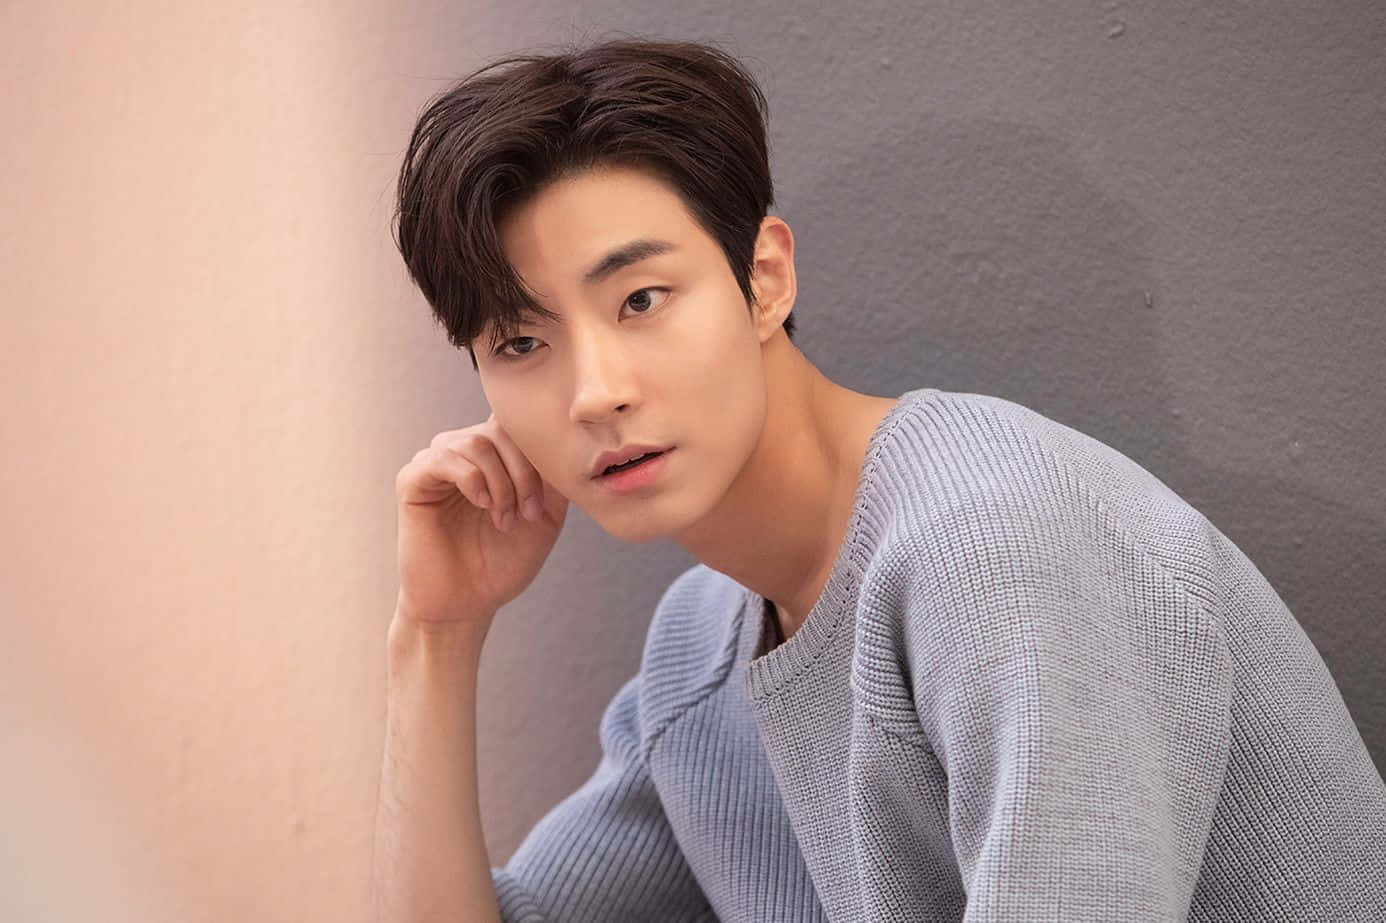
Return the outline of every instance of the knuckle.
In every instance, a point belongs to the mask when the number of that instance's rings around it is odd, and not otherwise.
[[[434,435],[430,443],[430,447],[444,447],[454,442],[460,434],[467,431],[464,429],[453,429],[441,431]]]
[[[430,442],[430,448],[457,449],[457,447],[475,444],[485,424],[476,424],[465,428],[441,431],[433,436]]]
[[[485,448],[491,441],[483,434],[473,429],[464,432],[458,435],[453,447],[469,451],[475,451]]]
[[[523,496],[527,498],[532,497],[541,497],[542,493],[542,484],[540,479],[532,472],[526,471],[519,481],[517,486]]]
[[[435,469],[441,466],[448,464],[451,460],[451,454],[447,447],[444,446],[430,447],[422,462]]]

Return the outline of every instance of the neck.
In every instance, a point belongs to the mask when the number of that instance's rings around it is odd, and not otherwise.
[[[787,639],[799,628],[822,592],[846,531],[866,449],[873,431],[894,400],[856,393],[827,380],[785,337],[779,335],[766,344],[767,411],[761,436],[746,464],[715,509],[675,538],[698,560],[772,601],[783,636]]]

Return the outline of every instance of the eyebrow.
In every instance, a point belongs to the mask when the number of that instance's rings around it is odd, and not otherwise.
[[[642,238],[631,241],[616,248],[605,255],[583,275],[583,283],[590,286],[599,282],[627,266],[651,257],[676,250],[677,246],[670,242],[654,239]]]

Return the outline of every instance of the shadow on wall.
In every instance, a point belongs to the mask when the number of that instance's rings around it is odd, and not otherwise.
[[[1277,459],[1254,471],[1219,468],[1198,455],[1190,430],[1201,421],[1196,381],[1174,388],[1187,338],[1218,335],[1202,328],[1198,310],[1173,310],[1149,264],[1155,225],[1129,204],[1104,193],[1062,141],[1031,126],[988,120],[942,120],[922,115],[873,122],[871,130],[833,133],[809,176],[786,176],[785,188],[814,191],[792,205],[795,224],[852,233],[821,255],[799,250],[800,293],[811,293],[797,341],[826,374],[870,393],[889,394],[924,386],[1005,396],[1109,444],[1149,470],[1202,512],[1252,560],[1284,600],[1323,656],[1378,767],[1386,767],[1386,687],[1380,676],[1386,641],[1380,601],[1386,597],[1386,524],[1346,496],[1316,491],[1299,462]],[[869,190],[913,188],[888,214]],[[813,318],[830,316],[834,324],[816,325]]]

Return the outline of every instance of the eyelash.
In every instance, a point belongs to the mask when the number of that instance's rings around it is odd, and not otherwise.
[[[532,347],[530,351],[522,354],[508,354],[504,352],[507,348],[517,340],[531,340],[536,338],[530,337],[516,337],[499,344],[493,353],[493,356],[505,361],[514,361],[525,358],[533,353],[536,349]],[[623,307],[628,303],[631,297],[642,292],[664,292],[667,296],[670,292],[669,287],[651,286],[632,291],[622,303]],[[665,302],[661,302],[635,316],[643,317],[651,314],[658,310]]]

